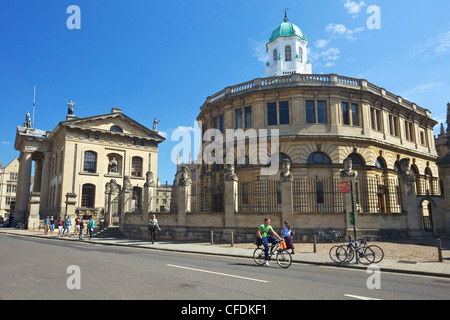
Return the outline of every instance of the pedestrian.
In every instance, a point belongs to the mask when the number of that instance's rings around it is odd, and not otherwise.
[[[285,241],[286,245],[286,249],[290,249],[292,250],[291,254],[295,254],[294,249],[293,241],[292,236],[293,236],[291,227],[287,221],[284,221],[284,223],[285,227],[283,228],[282,237]]]
[[[92,216],[91,215],[90,220],[88,226],[88,227],[90,238],[91,240],[93,237],[93,233],[95,226],[95,221],[94,221]]]
[[[80,223],[81,217],[79,214],[75,220],[75,227],[74,236],[76,236],[80,231]]]
[[[64,226],[63,237],[65,233],[65,231],[67,231],[68,237],[70,237],[70,233],[71,223],[70,215],[69,217],[68,215],[64,222]]]
[[[53,216],[51,216],[50,219],[50,227],[49,225],[50,234],[53,234],[53,232],[55,228],[55,221]]]
[[[151,234],[152,243],[153,245],[155,240],[156,241],[157,230],[161,231],[161,230],[158,224],[158,221],[155,214],[153,214],[151,219],[149,219],[149,223],[148,228]]]
[[[62,236],[63,236],[64,229],[63,231],[64,225],[64,221],[62,217],[61,216],[58,222],[58,227],[59,231],[58,235],[59,237]]]
[[[84,230],[85,226],[84,224],[84,220],[80,217],[79,228],[79,240],[83,240]]]
[[[44,217],[44,235],[47,235],[49,230],[50,224],[50,219],[48,215],[45,219]]]

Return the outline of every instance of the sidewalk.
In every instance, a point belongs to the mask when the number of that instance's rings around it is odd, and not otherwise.
[[[218,246],[205,244],[196,244],[176,242],[158,242],[154,244],[148,241],[142,240],[125,239],[103,238],[94,238],[90,241],[86,235],[84,242],[89,243],[105,245],[124,246],[160,250],[206,254],[248,258],[252,259],[254,249]],[[437,276],[442,277],[450,277],[450,250],[443,250],[444,262],[424,262],[410,263],[389,259],[385,259],[377,264],[373,264],[370,266],[377,266],[383,271]],[[300,263],[320,265],[333,266],[340,268],[356,268],[366,270],[368,266],[352,262],[348,264],[337,264],[331,261],[329,255],[314,253],[297,253],[292,256],[294,263]],[[7,234],[43,238],[64,241],[81,241],[76,237],[58,237],[57,232],[53,235],[44,235],[42,231],[38,232],[5,228],[0,228],[0,234]]]

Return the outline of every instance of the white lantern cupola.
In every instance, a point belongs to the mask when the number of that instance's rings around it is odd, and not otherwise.
[[[292,74],[296,73],[301,74],[312,74],[312,67],[309,60],[308,61],[307,52],[308,42],[300,29],[288,20],[286,12],[285,15],[284,22],[273,31],[268,43],[266,45],[266,51],[269,56],[269,58],[266,64],[266,77],[280,76]]]

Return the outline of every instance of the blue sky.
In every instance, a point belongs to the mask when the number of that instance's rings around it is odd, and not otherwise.
[[[120,107],[125,114],[151,128],[155,117],[161,120],[158,129],[167,134],[167,141],[160,145],[158,176],[163,181],[173,182],[175,167],[171,160],[171,150],[179,142],[170,140],[172,132],[179,127],[191,128],[199,111],[206,98],[228,86],[265,76],[265,44],[271,33],[282,21],[285,8],[289,8],[288,15],[290,21],[299,26],[309,41],[309,57],[312,61],[313,73],[333,73],[365,79],[432,111],[433,119],[445,122],[446,105],[450,98],[450,2],[446,0],[417,1],[335,0],[303,1],[232,0],[222,1],[193,0],[187,1],[107,0],[0,0],[0,133],[0,162],[7,165],[18,153],[13,149],[17,124],[22,126],[27,111],[32,111],[33,87],[37,85],[35,127],[42,130],[53,130],[59,121],[64,120],[67,113],[66,99],[76,101],[75,115],[82,117],[111,112],[111,107]],[[69,5],[77,5],[81,10],[81,30],[69,30],[65,24],[70,15],[66,12]],[[371,15],[366,12],[370,5],[377,5],[381,10],[381,30],[368,29],[366,22]]]

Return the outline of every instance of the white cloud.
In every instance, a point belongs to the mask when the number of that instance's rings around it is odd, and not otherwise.
[[[319,43],[319,46],[316,45],[312,48],[310,48],[308,54],[314,65],[320,68],[322,66],[327,68],[335,65],[336,61],[340,59],[341,52],[339,48],[333,47],[326,49],[322,48],[323,43]],[[324,49],[322,50],[316,50],[318,49]]]
[[[356,39],[355,35],[361,32],[366,28],[362,27],[361,27],[353,29],[348,29],[345,25],[341,24],[338,24],[330,23],[325,27],[325,31],[333,36],[341,36],[345,37],[350,40],[354,40]]]
[[[413,88],[407,90],[401,95],[406,99],[411,100],[411,99],[416,97],[421,94],[438,87],[445,85],[445,83],[443,82],[427,82],[429,83],[424,83],[417,86]]]
[[[416,44],[411,51],[411,55],[420,56],[426,58],[441,56],[450,53],[450,30],[448,30],[419,43],[421,44]]]
[[[251,49],[253,52],[253,56],[257,58],[258,61],[265,64],[267,62],[268,58],[266,51],[266,45],[267,41],[258,41],[250,38],[249,42]]]
[[[355,2],[356,1],[345,0],[344,7],[348,14],[352,15],[352,17],[357,17],[363,7],[367,6],[366,5],[364,1],[360,1],[359,3]]]
[[[324,48],[329,44],[329,40],[320,39],[314,42],[314,46],[317,48]]]
[[[4,145],[10,145],[10,141],[1,141],[1,144]]]

